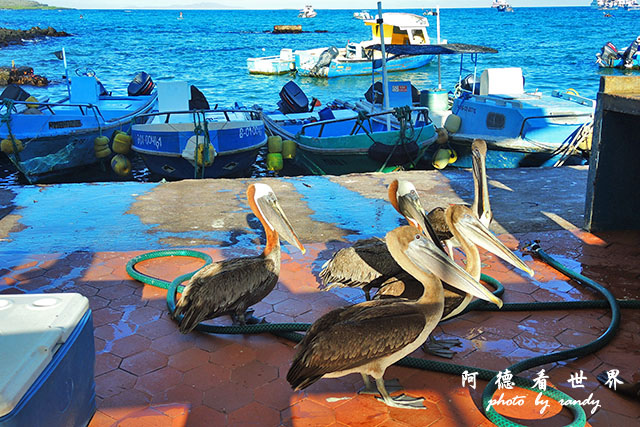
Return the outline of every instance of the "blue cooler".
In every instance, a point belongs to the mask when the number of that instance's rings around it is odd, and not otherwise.
[[[17,426],[87,426],[96,410],[94,373],[95,355],[92,317],[88,299],[79,293],[56,294],[0,295],[0,427]]]

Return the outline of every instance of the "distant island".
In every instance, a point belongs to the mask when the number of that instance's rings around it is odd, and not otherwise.
[[[10,9],[14,10],[33,9],[62,9],[59,7],[51,6],[31,0],[0,0],[0,9]]]

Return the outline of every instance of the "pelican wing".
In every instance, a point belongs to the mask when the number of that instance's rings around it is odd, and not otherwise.
[[[437,207],[430,211],[427,217],[430,222],[431,223],[436,234],[441,241],[447,240],[453,237],[453,235],[449,229],[445,219],[445,209],[441,207]]]
[[[244,311],[247,307],[256,303],[272,290],[277,282],[279,267],[271,259],[260,256],[236,258],[213,263],[203,268],[197,272],[186,286],[182,296],[176,306],[175,316],[185,315],[180,324],[180,332],[187,333],[191,331],[201,322],[237,310]]]
[[[341,249],[335,253],[331,259],[325,264],[319,275],[323,282],[324,287],[338,286],[361,287],[382,276],[391,276],[402,271],[389,252],[384,241],[378,238],[359,240],[353,246]]]
[[[310,385],[326,374],[357,368],[383,357],[392,355],[417,339],[425,326],[425,315],[409,304],[398,304],[398,299],[371,301],[331,311],[314,323],[301,343],[287,376],[289,383],[296,389],[301,389]]]

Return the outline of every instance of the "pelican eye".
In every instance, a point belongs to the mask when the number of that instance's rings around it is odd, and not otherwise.
[[[416,240],[420,240],[421,238],[422,237],[418,234],[416,234],[415,237]]]

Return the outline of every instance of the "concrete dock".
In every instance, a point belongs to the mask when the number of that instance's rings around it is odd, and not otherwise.
[[[0,293],[49,292],[78,292],[88,297],[94,314],[98,411],[90,425],[216,426],[225,425],[493,426],[480,412],[483,380],[476,389],[461,384],[461,377],[392,366],[385,377],[398,378],[408,394],[426,397],[424,412],[389,408],[372,397],[355,394],[362,385],[359,375],[320,381],[302,392],[292,392],[285,378],[294,351],[292,342],[266,334],[249,336],[181,334],[167,313],[165,291],[130,279],[124,268],[131,257],[156,249],[190,248],[209,253],[215,260],[261,252],[265,234],[246,203],[246,185],[258,181],[270,184],[307,251],[304,255],[285,242],[280,280],[274,292],[253,308],[269,322],[311,322],[331,309],[363,300],[360,290],[321,291],[317,272],[334,251],[362,237],[381,236],[404,222],[387,201],[387,184],[397,177],[414,183],[426,209],[473,201],[472,173],[464,171],[420,171],[340,176],[187,181],[163,183],[105,183],[10,187],[0,188]],[[495,218],[491,230],[512,249],[518,251],[521,243],[537,238],[544,250],[569,267],[609,287],[617,298],[640,299],[640,232],[612,232],[592,234],[583,231],[587,167],[566,167],[554,169],[488,170],[490,199]],[[434,335],[461,339],[462,345],[451,362],[501,371],[523,359],[588,343],[605,331],[611,315],[605,309],[531,312],[471,312],[437,327]],[[542,366],[550,377],[549,382],[576,399],[599,399],[600,408],[592,414],[592,406],[583,406],[591,426],[636,425],[640,420],[639,402],[620,396],[596,380],[597,373],[618,368],[621,378],[640,382],[640,310],[623,309],[621,326],[614,340],[602,350],[586,357]],[[501,281],[505,288],[504,302],[567,301],[597,299],[597,295],[526,254],[522,258],[537,272],[533,280],[483,251],[483,272]],[[523,408],[495,407],[523,424],[565,425],[572,416],[557,403],[542,414],[532,401]],[[139,268],[148,274],[168,280],[199,267],[202,262],[180,257],[145,262]],[[583,370],[585,377],[582,388],[572,387],[569,377]],[[419,350],[412,356],[437,360]],[[537,369],[521,374],[529,378],[536,377]],[[519,392],[507,389],[504,399]]]

